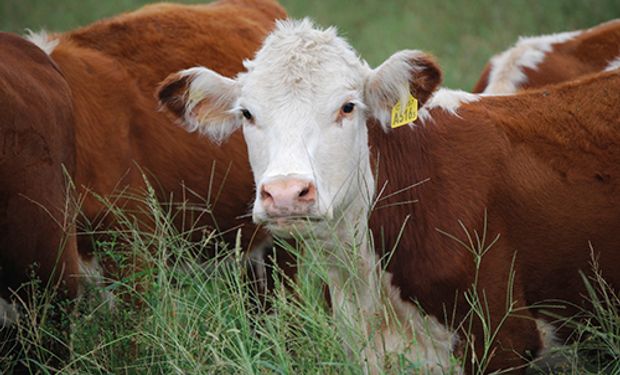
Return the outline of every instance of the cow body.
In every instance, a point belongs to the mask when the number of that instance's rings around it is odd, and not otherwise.
[[[587,307],[580,272],[590,272],[591,248],[611,286],[620,285],[617,225],[620,221],[618,197],[620,166],[620,97],[620,74],[612,72],[557,87],[511,96],[482,96],[447,90],[434,91],[441,80],[441,72],[430,56],[418,51],[399,51],[375,69],[370,69],[332,29],[319,30],[306,21],[280,23],[242,74],[232,80],[205,69],[191,69],[171,75],[161,92],[179,90],[178,94],[159,98],[193,127],[218,140],[242,126],[257,187],[253,217],[281,236],[304,235],[309,239],[309,251],[318,251],[329,265],[330,292],[335,314],[353,321],[370,342],[360,344],[370,372],[379,372],[386,354],[401,353],[431,373],[457,370],[450,357],[466,355],[465,369],[482,373],[500,369],[523,372],[528,358],[542,353],[554,338],[562,339],[565,333],[550,326],[539,305],[552,300]],[[422,105],[416,125],[390,131],[390,111],[396,102],[407,100],[410,93]],[[478,311],[491,320],[471,319],[473,295],[479,298]],[[192,98],[180,110],[170,98]],[[570,315],[576,311],[569,307],[552,313]],[[384,273],[379,258],[387,261]]]
[[[370,147],[380,154],[378,186],[386,186],[384,196],[370,218],[375,240],[384,249],[396,248],[387,267],[404,300],[417,300],[427,313],[440,317],[447,311],[456,311],[461,319],[471,309],[460,293],[470,289],[477,273],[478,293],[486,296],[493,330],[507,313],[507,293],[513,273],[512,291],[515,308],[524,310],[504,322],[498,332],[497,343],[507,350],[491,361],[489,370],[523,365],[519,355],[543,353],[550,341],[536,327],[542,322],[555,320],[548,313],[571,316],[579,312],[577,307],[589,307],[584,298],[586,292],[580,272],[591,273],[592,254],[599,260],[604,277],[616,288],[620,286],[619,261],[620,236],[615,229],[620,221],[618,194],[620,186],[615,177],[620,174],[620,114],[616,92],[620,86],[620,77],[616,74],[563,87],[516,96],[481,98],[458,108],[458,114],[449,113],[440,107],[430,111],[427,118],[415,127],[386,133],[378,127],[370,128]],[[476,271],[472,252],[481,250],[490,246]],[[553,331],[557,343],[564,342],[569,331]],[[417,182],[421,184],[394,195],[389,194]],[[484,244],[476,245],[476,233],[487,238]],[[552,304],[567,305],[562,310],[545,307]],[[482,327],[476,327],[473,333],[482,338]],[[433,100],[452,94],[440,91]],[[480,354],[482,342],[475,343]]]
[[[143,203],[129,198],[133,193],[144,198],[144,176],[148,178],[163,205],[173,204],[172,213],[181,230],[209,225],[227,233],[226,240],[234,240],[236,230],[248,222],[244,219],[252,194],[252,181],[243,140],[240,134],[222,148],[216,147],[198,136],[181,131],[168,116],[158,111],[158,105],[153,96],[156,86],[169,72],[198,64],[205,64],[225,75],[233,75],[242,68],[241,61],[251,56],[273,24],[274,19],[285,16],[284,10],[275,2],[267,0],[246,1],[228,0],[206,5],[191,5],[159,4],[145,7],[137,11],[101,21],[77,30],[47,38],[47,44],[52,43],[51,56],[63,72],[73,92],[76,123],[77,166],[75,178],[77,189],[84,197],[82,208],[86,223],[82,222],[82,228],[101,230],[115,225],[115,220],[99,197],[103,197],[139,216]],[[244,246],[249,247],[255,234],[251,225],[243,231]],[[91,247],[91,236],[80,236],[80,251],[88,252]],[[149,217],[138,218],[146,223],[143,228],[148,228]]]
[[[6,324],[17,318],[18,311],[12,307],[12,299],[15,293],[26,300],[22,284],[30,280],[33,275],[39,278],[43,286],[61,286],[59,297],[75,297],[78,292],[79,257],[77,251],[68,179],[75,172],[74,120],[70,88],[58,68],[44,52],[32,43],[12,34],[0,33],[0,299],[0,321]]]
[[[589,29],[535,37],[520,38],[516,45],[504,52],[493,57],[485,67],[481,77],[472,91],[476,93],[499,94],[510,94],[523,89],[540,87],[546,85],[562,82],[587,74],[619,67],[620,55],[620,20],[614,20],[596,26]]]
[[[70,180],[75,171],[74,119],[70,88],[56,65],[39,47],[16,35],[0,33],[0,344],[0,358],[20,358],[29,347],[18,340],[18,334],[24,327],[27,331],[42,321],[53,322],[61,332],[68,332],[69,328],[61,318],[58,309],[51,308],[46,304],[70,300],[79,295],[81,280],[79,276],[82,260],[78,252],[74,225],[75,211]],[[67,357],[68,353],[60,335],[52,340],[42,337],[47,353],[53,353],[47,364],[53,365],[57,361]],[[15,361],[7,371],[17,373],[28,372],[21,362]],[[36,312],[23,317],[23,308],[31,308],[34,304]]]

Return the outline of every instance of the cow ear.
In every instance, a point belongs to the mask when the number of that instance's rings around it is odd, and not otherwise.
[[[156,95],[161,105],[190,132],[197,131],[208,136],[213,141],[219,144],[229,137],[242,123],[239,114],[232,111],[239,94],[238,85],[236,81],[220,75],[212,70],[200,67],[186,70],[171,74],[159,85]]]
[[[432,56],[417,50],[405,50],[395,53],[377,68],[372,70],[366,82],[364,95],[372,117],[379,121],[382,125],[389,128],[391,119],[391,110],[398,101],[406,102],[410,93],[418,100],[419,107],[423,106],[442,82],[442,72]]]

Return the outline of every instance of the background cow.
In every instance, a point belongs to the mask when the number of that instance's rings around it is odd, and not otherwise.
[[[219,142],[238,128],[243,128],[257,187],[253,217],[284,237],[298,232],[319,242],[309,249],[319,252],[330,266],[330,290],[336,313],[349,316],[371,340],[364,353],[372,371],[381,367],[382,353],[400,352],[429,371],[442,372],[451,368],[450,356],[472,348],[465,363],[471,372],[507,369],[523,373],[527,359],[542,353],[555,338],[564,339],[565,333],[552,326],[539,303],[564,300],[570,307],[552,312],[570,315],[576,312],[575,306],[587,306],[581,273],[590,271],[591,247],[611,285],[620,286],[620,253],[618,186],[615,176],[620,175],[620,74],[608,73],[560,86],[513,96],[482,97],[448,89],[434,93],[442,74],[430,56],[418,51],[399,51],[373,71],[333,29],[319,30],[305,22],[281,22],[254,58],[245,64],[247,71],[230,80],[206,68],[189,69],[170,76],[163,90],[177,90],[176,96],[160,95],[165,105],[173,97],[172,111]],[[410,92],[422,106],[416,126],[390,131],[391,110],[396,102],[406,103]],[[380,194],[370,220],[376,253],[368,247],[366,224],[376,186]],[[353,260],[353,276],[342,267],[342,259]],[[390,261],[382,274],[376,254]],[[397,318],[386,319],[386,300]],[[175,98],[189,98],[181,111]],[[471,318],[473,306],[483,319]],[[425,318],[416,303],[431,315]]]
[[[12,339],[6,342],[4,335],[16,335],[13,326],[18,318],[21,304],[30,302],[34,296],[28,292],[34,289],[23,285],[34,276],[40,280],[41,288],[50,290],[61,287],[51,294],[59,299],[73,298],[78,294],[79,280],[79,260],[73,223],[74,213],[67,203],[71,201],[68,181],[75,170],[74,119],[70,88],[58,68],[44,52],[35,45],[15,35],[0,32],[0,327],[4,328],[0,340],[0,353],[4,356],[14,343]]]
[[[220,149],[206,140],[179,129],[167,115],[158,111],[158,104],[153,94],[157,85],[169,72],[202,63],[224,75],[233,75],[242,68],[241,61],[251,56],[273,24],[274,20],[285,16],[285,11],[273,0],[223,0],[207,5],[156,4],[63,34],[53,35],[38,34],[31,36],[56,62],[71,87],[74,107],[77,164],[74,182],[82,199],[80,229],[88,231],[103,231],[116,225],[116,219],[100,196],[137,217],[139,227],[148,230],[151,223],[148,210],[144,208],[144,174],[153,185],[159,200],[165,207],[171,206],[173,215],[180,230],[215,226],[226,233],[225,240],[234,241],[237,229],[249,221],[245,217],[253,192],[251,175],[242,136],[238,135]],[[243,247],[259,244],[265,237],[251,226],[243,229]],[[88,256],[94,245],[91,235],[79,235],[79,250]]]
[[[483,73],[473,90],[474,93],[502,94],[513,93],[523,89],[540,87],[546,85],[566,81],[587,74],[620,67],[620,20],[614,20],[596,26],[589,29],[535,37],[520,38],[515,46],[493,57],[484,69]]]
[[[240,70],[242,59],[251,56],[276,19],[286,14],[274,0],[229,0],[206,5],[187,6],[168,4],[153,5],[64,34],[30,34],[30,38],[36,45],[14,36],[2,35],[0,42],[1,134],[0,149],[0,313],[4,324],[16,320],[18,312],[10,298],[34,274],[46,285],[62,284],[60,297],[72,299],[78,295],[84,276],[100,270],[92,251],[96,243],[90,232],[123,229],[104,200],[125,209],[140,220],[139,227],[148,231],[151,221],[145,205],[143,172],[150,180],[163,206],[172,205],[179,230],[219,225],[219,229],[228,231],[226,240],[234,240],[237,228],[243,226],[253,188],[244,142],[240,136],[224,150],[178,128],[167,115],[160,112],[153,94],[158,83],[171,71],[202,63],[230,76]],[[265,238],[252,227],[242,233],[244,248]],[[88,231],[75,239],[73,203],[81,202],[80,231]],[[64,351],[67,347],[61,337],[47,331],[42,337],[52,336]],[[74,199],[68,181],[74,180],[79,198]],[[13,345],[0,339],[1,350]],[[63,359],[65,354],[55,351],[50,356]],[[2,334],[14,335],[14,330],[3,330]],[[18,296],[29,301],[22,292]]]

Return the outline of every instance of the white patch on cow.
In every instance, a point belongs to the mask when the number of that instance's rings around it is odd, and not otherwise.
[[[443,374],[448,372],[454,374],[463,372],[451,360],[456,345],[458,341],[458,335],[441,323],[434,317],[422,313],[418,307],[411,302],[403,301],[400,295],[400,290],[391,283],[392,275],[385,273],[382,281],[383,287],[389,297],[390,302],[398,319],[397,326],[388,326],[383,335],[385,342],[386,350],[391,353],[404,353],[409,360],[421,363],[425,370],[431,373]],[[403,340],[403,332],[405,335]]]
[[[620,68],[620,56],[618,56],[618,57],[608,63],[607,67],[603,70],[607,72],[608,71],[616,70],[616,69]]]
[[[562,345],[556,333],[556,329],[553,325],[542,319],[536,319],[535,322],[541,339],[542,347],[539,353],[539,357],[535,361],[535,365],[537,368],[548,369],[559,368],[562,364],[566,362],[566,357],[556,350],[562,347]]]
[[[78,295],[81,296],[85,294],[85,285],[91,285],[101,287],[105,285],[102,268],[95,256],[93,256],[87,260],[80,256],[79,259],[79,268],[81,280],[79,284]],[[101,296],[102,298],[110,309],[114,309],[116,304],[115,300],[116,298],[111,291],[106,290],[101,292]]]
[[[30,30],[27,30],[27,35],[26,33],[25,38],[34,44],[42,50],[48,55],[51,55],[54,50],[58,45],[60,41],[56,38],[52,38],[44,29],[36,33]]]
[[[268,277],[266,264],[268,260],[266,256],[266,252],[267,248],[273,246],[273,241],[270,239],[265,241],[260,245],[252,248],[247,257],[247,261],[252,273],[252,281],[255,282],[260,292],[266,292],[268,287],[267,278]]]
[[[17,306],[14,302],[9,302],[0,296],[0,327],[5,327],[13,325],[16,323],[20,315],[19,314]]]
[[[554,348],[560,347],[560,342],[557,336],[555,327],[546,321],[541,319],[536,319],[535,323],[541,339],[542,344],[542,348],[539,354],[543,356],[548,353]]]
[[[535,37],[521,37],[514,47],[496,56],[491,59],[491,70],[489,76],[489,82],[483,93],[502,94],[515,93],[521,86],[527,82],[527,77],[522,69],[528,68],[534,70],[545,59],[545,55],[552,50],[554,45],[565,42],[582,33],[582,31],[575,31]]]
[[[427,121],[431,118],[431,111],[434,109],[441,109],[453,115],[458,115],[457,111],[462,104],[479,101],[482,95],[469,93],[461,90],[455,90],[442,88],[436,91],[430,99],[424,105],[419,112],[419,117],[423,123]]]
[[[357,332],[363,332],[367,340],[362,346],[362,361],[367,364],[366,373],[378,374],[384,372],[386,363],[394,360],[393,355],[402,355],[408,360],[419,365],[422,373],[437,374],[452,373],[457,374],[463,371],[452,359],[458,336],[435,318],[422,313],[414,303],[402,300],[399,289],[392,284],[392,274],[380,270],[381,265],[373,251],[368,245],[361,250],[349,271],[346,266],[338,267],[339,259],[331,262],[337,265],[330,272],[330,291],[337,320],[347,319]],[[355,338],[347,338],[347,328],[343,330],[346,343],[354,342]]]

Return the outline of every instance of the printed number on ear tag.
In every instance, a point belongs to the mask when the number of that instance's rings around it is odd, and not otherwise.
[[[399,100],[396,104],[392,109],[391,116],[391,128],[396,128],[407,124],[412,122],[416,120],[418,116],[418,104],[417,99],[410,94],[409,99],[405,108],[401,111],[401,103]]]

